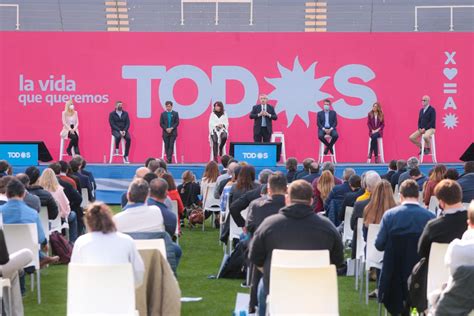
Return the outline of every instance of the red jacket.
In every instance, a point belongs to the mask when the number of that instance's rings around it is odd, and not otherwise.
[[[375,116],[371,116],[369,112],[367,120],[367,124],[369,129],[369,136],[373,135],[372,134],[372,130],[374,130],[380,128],[380,129],[379,133],[382,138],[383,136],[383,132],[385,124],[384,120],[381,121],[378,117],[377,119],[377,123],[375,120]]]

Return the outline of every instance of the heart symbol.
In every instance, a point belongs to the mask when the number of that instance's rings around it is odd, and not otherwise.
[[[455,68],[444,68],[443,73],[449,80],[452,80],[457,74],[457,69]]]

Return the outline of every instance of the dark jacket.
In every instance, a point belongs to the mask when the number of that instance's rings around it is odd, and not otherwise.
[[[58,214],[58,207],[53,196],[52,197],[51,193],[43,189],[41,186],[38,185],[28,186],[28,191],[32,194],[38,196],[40,200],[41,204],[41,206],[43,206],[47,207],[48,213],[48,218],[49,220],[53,220],[57,218]]]
[[[166,232],[171,236],[174,236],[176,231],[177,221],[176,215],[170,210],[168,209],[166,205],[162,203],[151,198],[150,197],[147,201],[148,206],[149,205],[154,205],[159,207],[162,213],[164,223]]]
[[[130,121],[128,113],[126,111],[122,111],[122,115],[120,116],[115,112],[117,111],[114,111],[109,114],[109,122],[112,132],[115,131],[119,132],[122,131],[128,132],[128,130],[130,126]]]
[[[294,179],[292,180],[296,180],[301,179],[310,174],[308,170],[302,169],[304,170],[297,171],[294,176]]]
[[[251,202],[261,197],[262,185],[258,185],[255,189],[248,191],[243,194],[237,199],[234,198],[232,202],[229,206],[230,213],[235,222],[238,227],[242,227],[245,226],[245,219],[241,216],[241,212],[249,206]]]
[[[321,129],[325,128],[325,111],[321,111],[317,113],[317,122],[318,130],[323,130]],[[336,129],[337,125],[337,115],[335,111],[334,110],[330,110],[329,113],[329,118],[328,122],[330,126],[329,128],[331,128]]]
[[[258,267],[264,267],[264,284],[267,294],[269,287],[271,258],[273,249],[302,250],[320,250],[329,249],[331,263],[339,266],[344,263],[343,246],[340,234],[328,219],[315,214],[310,206],[302,204],[295,204],[281,209],[278,214],[267,217],[261,224],[256,231],[251,241],[249,256],[250,261]]]
[[[395,188],[397,184],[398,186],[398,181],[401,174],[407,171],[407,170],[408,169],[404,168],[400,170],[398,170],[393,174],[391,178],[391,182],[392,190],[395,191]]]
[[[474,173],[469,173],[464,175],[457,180],[460,185],[462,189],[462,202],[465,203],[470,203],[474,198]]]
[[[435,129],[436,127],[436,112],[433,106],[430,105],[427,109],[425,113],[423,113],[423,108],[421,108],[419,112],[418,125],[418,129],[423,129],[427,130],[432,128]]]
[[[390,182],[391,184],[391,179],[393,175],[393,173],[394,175],[396,171],[394,170],[389,170],[386,174],[382,175],[381,178],[386,180]]]
[[[92,185],[90,181],[88,176],[85,175],[78,172],[74,172],[73,174],[77,177],[78,177],[80,182],[81,188],[85,188],[87,189],[88,199],[90,201],[94,201],[94,197],[92,191]]]
[[[82,169],[81,172],[82,174],[86,175],[89,179],[91,183],[93,190],[95,191],[97,188],[96,182],[94,177],[92,173],[93,172],[90,172],[84,169]]]
[[[320,173],[318,172],[314,173],[310,173],[301,178],[301,179],[306,181],[310,183],[311,185],[313,181],[320,176]]]
[[[285,207],[285,195],[274,195],[270,197],[261,197],[255,200],[251,204],[250,202],[249,211],[247,215],[246,226],[248,232],[253,235],[265,218],[278,213],[281,208]]]
[[[367,119],[367,123],[369,131],[369,136],[373,135],[372,134],[372,130],[380,129],[378,133],[380,134],[380,137],[383,137],[383,132],[385,124],[384,120],[381,121],[379,117],[377,117],[377,123],[375,120],[375,116],[371,116],[369,112]]]
[[[359,188],[358,190],[346,193],[343,200],[341,207],[338,213],[339,217],[339,221],[343,221],[345,216],[346,207],[353,207],[358,197],[364,194],[365,190],[363,188]]]
[[[39,198],[35,195],[34,195],[29,192],[27,190],[24,198],[23,201],[31,208],[35,210],[39,213],[41,209],[41,202]]]
[[[363,218],[363,211],[370,201],[370,199],[366,199],[368,200],[358,201],[360,202],[355,202],[352,216],[350,225],[352,230],[353,230],[353,241],[356,241],[358,236],[357,235],[357,231],[356,227],[358,219],[359,218]],[[355,259],[357,248],[356,250],[357,242],[352,242],[351,245],[351,258]]]
[[[58,177],[58,181],[60,185],[64,188],[64,192],[69,201],[70,206],[72,211],[76,211],[76,212],[80,210],[81,215],[82,214],[81,205],[82,201],[82,197],[78,192],[78,191],[74,189],[72,185],[68,182],[63,180]]]
[[[296,169],[295,171],[288,171],[286,175],[287,179],[287,182],[290,183],[294,180],[297,173]]]
[[[198,204],[200,202],[199,198],[200,192],[200,185],[197,183],[193,182],[189,182],[184,184],[180,184],[177,188],[184,206],[185,208],[189,208],[190,206],[194,204]]]
[[[171,135],[176,136],[178,135],[177,130],[177,128],[179,124],[179,116],[178,112],[174,111],[171,111],[171,126],[173,129],[171,133],[168,133]],[[160,126],[162,129],[163,135],[168,135],[167,131],[166,133],[166,128],[168,128],[168,120],[167,111],[165,111],[161,113],[160,118]]]
[[[253,107],[249,117],[254,120],[254,129],[253,127],[254,134],[260,134],[262,122],[262,116],[258,116],[258,114],[262,111],[262,107],[261,104],[253,106]],[[272,122],[273,120],[277,120],[277,115],[272,105],[266,104],[266,111],[272,116],[270,117],[265,117],[267,125],[267,129],[270,134],[272,134],[273,129],[272,128]]]

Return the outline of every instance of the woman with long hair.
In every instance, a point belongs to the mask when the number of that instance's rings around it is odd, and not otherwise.
[[[371,138],[370,145],[370,149],[368,157],[369,161],[371,160],[372,154],[374,154],[376,164],[379,162],[378,153],[378,138],[383,137],[383,132],[385,124],[384,115],[381,105],[378,101],[373,104],[372,110],[368,114],[367,123],[369,130],[369,137]]]
[[[75,242],[78,236],[77,227],[77,214],[71,210],[69,201],[66,195],[65,195],[63,187],[59,183],[55,174],[53,170],[49,168],[43,170],[42,174],[38,180],[38,185],[45,190],[51,193],[51,194],[55,200],[59,210],[59,214],[63,222],[64,221],[68,220],[69,230],[69,238],[71,242]]]
[[[145,269],[143,262],[132,238],[127,235],[118,232],[112,216],[112,212],[108,206],[103,203],[97,202],[89,205],[85,213],[85,223],[88,230],[88,233],[79,237],[74,246],[71,258],[71,263],[92,264],[103,264],[107,265],[114,264],[131,263],[134,272],[135,286],[137,287],[141,285]]]
[[[162,175],[162,179],[163,179],[167,182],[168,186],[168,196],[173,202],[173,200],[177,202],[179,218],[181,219],[183,218],[184,210],[184,206],[179,193],[176,186],[175,181],[171,174],[167,173],[166,173]]]
[[[70,100],[65,103],[65,108],[62,114],[62,122],[63,126],[62,130],[60,134],[63,139],[70,138],[69,144],[66,150],[67,153],[70,157],[72,154],[71,149],[74,149],[74,154],[79,155],[80,153],[78,143],[79,142],[78,129],[79,122],[78,118],[78,114],[75,108],[72,100]]]
[[[288,158],[285,164],[285,165],[287,172],[287,182],[290,183],[293,181],[297,172],[297,168],[298,162],[296,158],[292,157],[290,158]]]
[[[193,204],[195,205],[199,204],[200,186],[196,181],[194,173],[190,170],[186,170],[182,175],[182,184],[179,185],[177,189],[179,193],[184,206],[186,209],[190,209]]]
[[[218,164],[214,161],[210,161],[206,166],[201,182],[201,192],[203,200],[203,206],[204,210],[210,210],[214,206],[219,206],[219,200],[214,197],[214,193],[216,186],[216,180],[219,175],[219,171]]]
[[[445,173],[446,175],[447,170],[446,166],[442,164],[439,164],[434,167],[432,172],[430,175],[428,180],[425,185],[425,188],[423,196],[423,201],[426,206],[429,206],[431,196],[434,196],[434,189],[439,182],[445,178]]]
[[[314,212],[318,213],[324,210],[324,203],[332,189],[335,185],[334,177],[331,171],[325,170],[317,180],[317,190],[315,190],[316,193],[314,199]]]
[[[363,229],[364,235],[365,240],[367,236],[368,226],[371,224],[378,224],[380,223],[384,213],[388,210],[396,206],[391,185],[388,181],[383,180],[377,184],[374,191],[371,195],[370,201],[364,209],[363,215],[364,225]]]
[[[212,143],[213,153],[213,158],[217,163],[217,156],[222,157],[223,149],[226,143],[228,135],[228,131],[229,123],[228,117],[224,109],[224,104],[220,101],[216,101],[213,105],[213,110],[210,116],[209,123],[209,129],[210,139]]]

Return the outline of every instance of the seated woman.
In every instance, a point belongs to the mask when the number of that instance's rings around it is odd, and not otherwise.
[[[171,174],[167,173],[166,173],[162,175],[162,179],[164,179],[168,184],[168,196],[173,202],[173,200],[177,202],[178,209],[178,213],[180,220],[183,219],[184,210],[184,206],[179,193],[176,186],[174,179]]]
[[[378,151],[378,138],[383,137],[383,132],[385,124],[383,111],[379,102],[374,102],[372,109],[368,114],[367,123],[369,130],[369,137],[371,138],[370,145],[370,149],[368,157],[369,161],[370,161],[373,153],[375,159],[376,164],[379,162]]]
[[[177,189],[179,193],[185,209],[191,209],[192,205],[196,205],[200,204],[199,196],[200,194],[200,186],[196,181],[195,176],[192,171],[186,170],[182,175],[182,184],[178,185]]]
[[[118,232],[112,217],[112,212],[108,206],[103,203],[97,202],[90,205],[85,212],[85,223],[88,229],[89,233],[81,236],[77,239],[72,252],[71,263],[94,264],[116,264],[131,263],[134,272],[135,286],[138,287],[142,284],[145,269],[144,264],[132,238],[122,233]]]
[[[227,114],[224,110],[224,104],[220,101],[216,101],[213,106],[213,111],[210,116],[209,123],[209,129],[210,139],[212,143],[213,153],[213,158],[217,163],[218,156],[221,157],[223,152],[224,147],[228,136],[228,131],[229,123]]]
[[[69,156],[73,155],[71,149],[74,149],[74,155],[80,155],[78,143],[79,141],[78,124],[79,126],[78,114],[74,107],[73,100],[68,100],[65,105],[65,109],[62,113],[62,121],[63,127],[60,136],[64,139],[69,138],[70,140],[69,144],[66,151]]]

